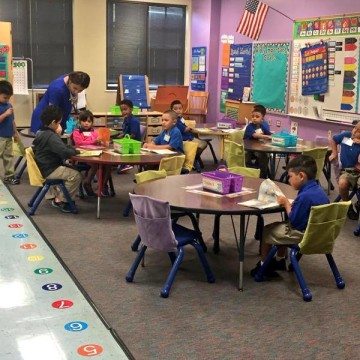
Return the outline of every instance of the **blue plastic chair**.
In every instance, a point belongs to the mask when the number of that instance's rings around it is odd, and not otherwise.
[[[30,206],[29,215],[34,215],[36,210],[51,186],[57,186],[60,188],[69,204],[72,213],[79,213],[74,203],[71,198],[69,193],[62,179],[44,179],[41,174],[39,169],[35,161],[33,151],[31,147],[30,147],[25,150],[29,178],[31,186],[35,186],[39,187],[27,205]]]
[[[308,224],[302,240],[299,244],[291,244],[285,245],[290,248],[290,259],[291,265],[295,273],[303,295],[303,300],[308,302],[312,300],[312,294],[306,283],[301,271],[299,264],[299,260],[303,254],[325,254],[338,288],[343,289],[346,285],[338,270],[332,255],[335,240],[339,234],[346,220],[347,214],[351,201],[315,206],[311,208]],[[256,282],[260,282],[264,280],[264,276],[266,269],[279,248],[274,245],[271,249],[263,264],[254,276]]]
[[[157,200],[146,196],[137,195],[129,193],[129,196],[132,203],[135,219],[141,240],[141,247],[137,256],[126,276],[126,282],[132,282],[138,266],[143,258],[148,247],[152,248],[156,250],[168,253],[172,264],[172,267],[165,283],[160,293],[163,298],[168,297],[177,272],[184,258],[184,247],[191,244],[196,250],[207,277],[208,283],[213,283],[215,278],[206,259],[203,249],[198,240],[198,232],[184,227],[172,221],[170,211],[169,203]]]

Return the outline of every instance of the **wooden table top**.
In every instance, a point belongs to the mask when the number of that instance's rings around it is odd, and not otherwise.
[[[284,147],[276,146],[272,145],[270,140],[261,141],[257,140],[247,139],[243,139],[245,150],[252,151],[264,152],[273,153],[291,154],[302,153],[303,151],[313,149],[317,147],[329,147],[328,143],[324,143],[323,141],[298,140],[296,147]]]
[[[126,155],[116,154],[111,151],[107,152],[106,153],[106,149],[100,156],[89,157],[79,156],[73,156],[72,159],[74,161],[97,164],[106,165],[118,165],[122,164],[135,165],[155,165],[160,163],[161,159],[169,155],[161,155],[152,153],[133,155]]]
[[[148,116],[162,116],[163,113],[158,111],[143,111],[136,114],[132,114],[137,117]],[[119,117],[122,115],[120,114],[116,114],[109,112],[95,112],[93,113],[94,117]]]
[[[201,213],[214,214],[218,213],[223,214],[250,214],[280,212],[281,207],[262,210],[239,205],[237,203],[257,198],[259,186],[264,179],[249,178],[245,178],[243,186],[255,190],[252,193],[235,197],[229,197],[225,196],[217,197],[190,192],[183,187],[197,185],[202,183],[202,174],[190,174],[186,175],[169,176],[163,179],[136,185],[135,189],[135,193],[139,195],[144,195],[164,201],[168,201],[173,209],[178,210],[186,210],[197,213]],[[294,199],[298,193],[289,185],[281,183],[276,183],[288,198]],[[203,188],[197,188],[199,191]]]

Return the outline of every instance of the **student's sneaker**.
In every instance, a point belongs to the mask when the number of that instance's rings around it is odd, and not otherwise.
[[[282,271],[286,271],[287,269],[286,262],[285,258],[278,260],[275,259],[277,258],[273,258],[270,263],[269,266],[272,270],[276,271],[277,270]]]
[[[110,197],[110,194],[108,186],[104,186],[101,192],[101,197]]]
[[[55,199],[52,199],[51,202],[51,206],[55,207],[53,208],[61,209],[61,208],[63,204],[60,200],[60,202],[56,202]]]
[[[20,184],[20,180],[18,178],[14,177],[7,177],[9,178],[5,178],[3,181],[5,184],[14,185]]]
[[[90,197],[95,197],[96,195],[91,186],[91,184],[87,183],[83,183],[83,187],[87,196]]]
[[[132,167],[134,166],[129,165],[119,165],[117,169],[117,173],[120,174],[128,171],[134,168]]]
[[[63,202],[61,207],[60,208],[61,211],[65,213],[70,213],[72,212],[70,204],[67,202]]]
[[[359,216],[359,215],[354,209],[352,205],[350,205],[347,215],[350,220],[358,220]]]
[[[268,278],[275,278],[279,277],[279,274],[272,268],[271,263],[270,263],[267,268],[265,272],[264,271],[264,276]],[[259,270],[261,266],[261,262],[260,261],[255,265],[257,266],[250,271],[250,275],[253,277],[255,277],[256,274]]]
[[[54,200],[52,200],[51,205],[55,208],[56,208],[65,213],[71,213],[72,211],[69,203],[65,202],[57,202]]]

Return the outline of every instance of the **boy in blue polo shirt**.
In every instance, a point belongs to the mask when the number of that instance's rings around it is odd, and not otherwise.
[[[122,129],[123,133],[118,137],[121,138],[125,136],[125,135],[129,135],[132,139],[136,140],[141,141],[140,120],[132,114],[133,108],[133,101],[125,99],[120,102],[120,107],[122,115],[124,118]],[[117,169],[117,173],[122,173],[132,169],[134,167],[130,165],[119,165]]]
[[[271,138],[270,126],[264,118],[266,114],[266,110],[264,106],[260,105],[255,105],[253,109],[252,114],[251,122],[246,127],[244,135],[244,139],[263,140],[270,140]],[[268,166],[268,155],[264,152],[250,151],[246,151],[246,166],[252,167],[252,160],[255,159],[257,160],[260,171],[260,178],[267,178]]]
[[[182,136],[180,130],[176,127],[177,115],[174,111],[168,110],[163,113],[162,118],[162,125],[163,129],[161,133],[150,143],[144,144],[144,148],[153,149],[167,149],[183,153],[183,141]]]
[[[177,115],[177,120],[176,125],[177,127],[180,131],[182,136],[183,141],[194,141],[196,142],[198,147],[197,152],[197,156],[200,156],[207,146],[206,142],[198,138],[192,133],[192,129],[186,125],[185,120],[183,117],[183,108],[182,104],[180,100],[174,100],[170,105],[170,110],[173,110]]]
[[[12,143],[12,139],[14,136],[14,141],[18,141],[19,138],[14,119],[13,108],[9,101],[13,93],[13,88],[10,82],[3,80],[0,83],[0,158],[2,158],[4,169],[4,177],[3,182],[12,185],[19,184],[19,179],[14,178],[13,154]]]
[[[342,200],[345,201],[349,200],[349,190],[357,186],[360,175],[360,170],[356,168],[360,153],[360,123],[355,125],[352,131],[345,131],[333,136],[331,143],[332,152],[329,158],[330,162],[338,159],[338,144],[340,147],[340,157],[339,161],[340,171],[340,176],[338,180],[339,192]],[[348,212],[348,216],[351,220],[355,220],[359,217],[351,205]]]
[[[296,190],[298,190],[298,195],[292,203],[284,196],[277,196],[278,204],[284,207],[288,217],[287,221],[271,223],[265,226],[263,232],[264,236],[261,246],[261,259],[250,273],[254,276],[263,263],[269,252],[273,244],[278,245],[287,245],[300,243],[303,237],[308,221],[312,205],[313,206],[328,204],[329,200],[323,189],[316,181],[317,166],[315,161],[312,157],[305,155],[301,155],[288,162],[287,169],[289,176],[289,184]],[[265,275],[269,277],[275,277],[279,275],[274,270],[286,270],[285,254],[287,249],[286,246],[280,246],[278,250],[276,257],[269,265],[267,269]]]

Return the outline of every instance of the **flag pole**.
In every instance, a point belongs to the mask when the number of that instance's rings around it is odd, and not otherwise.
[[[269,5],[268,6],[268,7],[275,11],[276,12],[277,12],[293,22],[295,21],[295,20],[291,18],[282,12],[276,9]]]

